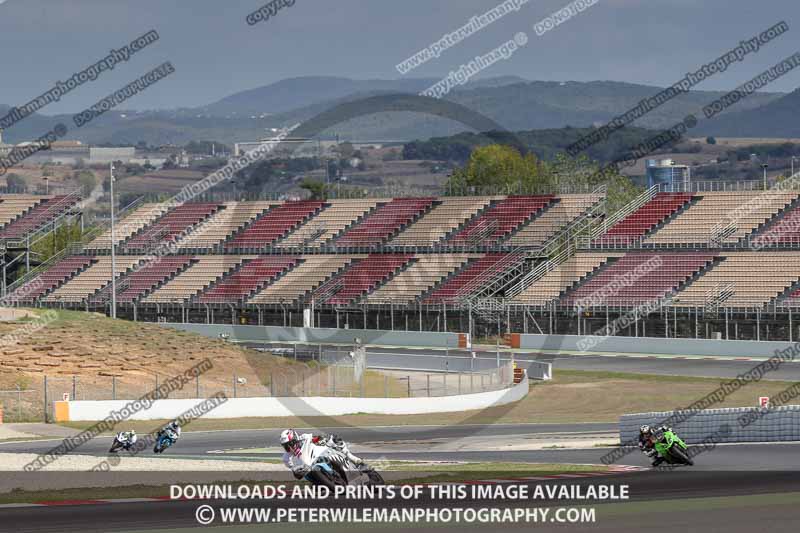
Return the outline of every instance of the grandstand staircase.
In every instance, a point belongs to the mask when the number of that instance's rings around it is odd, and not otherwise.
[[[3,295],[10,294],[52,267],[58,262],[71,255],[78,255],[83,253],[85,246],[110,228],[110,220],[106,220],[95,224],[89,228],[85,228],[80,242],[69,242],[63,249],[58,251],[44,262],[29,271],[7,286]],[[120,217],[131,212],[142,203],[140,197],[120,211]],[[7,267],[25,256],[20,255],[11,262],[6,264]]]
[[[455,227],[441,238],[437,245],[442,246],[448,246],[449,242],[448,241],[454,236],[459,233],[467,227],[475,223],[482,218],[485,213],[496,205],[500,200],[494,199],[489,202],[483,207],[477,210],[472,216]],[[454,246],[460,248],[464,245],[458,244]]]
[[[491,296],[521,276],[525,271],[525,265],[529,255],[527,250],[518,248],[490,267],[469,283],[460,288],[456,296],[467,305],[472,301]]]
[[[285,231],[284,234],[275,239],[269,246],[275,245],[279,243],[283,240],[287,238],[295,231],[305,224],[309,223],[325,209],[325,205],[321,208],[319,208],[309,215],[305,217],[297,223]],[[321,231],[318,233],[317,238],[324,232],[324,226]]]
[[[704,313],[718,313],[719,308],[724,304],[724,302],[734,295],[736,291],[736,286],[735,282],[728,282],[724,283],[717,283],[713,288],[706,292],[704,306]]]
[[[300,301],[312,302],[322,303],[338,292],[344,287],[340,276],[364,259],[353,260],[346,264],[333,274],[326,280],[319,284],[318,286],[299,298]]]
[[[603,224],[607,202],[607,187],[603,184],[592,193],[602,197],[599,201],[579,217],[565,226],[544,243],[540,251],[529,253],[530,257],[544,257],[549,258],[525,274],[504,290],[505,297],[510,300],[516,297],[549,272],[556,268],[575,254],[583,241],[598,232],[597,227]]]
[[[597,240],[619,222],[633,213],[652,200],[659,191],[659,185],[654,185],[642,193],[615,213],[606,216],[603,221],[590,231],[586,236],[581,239],[580,248],[591,248],[593,242]]]
[[[488,323],[493,323],[502,318],[506,310],[506,309],[502,302],[494,298],[483,298],[479,299],[473,300],[470,303],[471,310],[478,319]]]

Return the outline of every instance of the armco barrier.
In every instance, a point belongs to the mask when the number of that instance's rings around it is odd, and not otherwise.
[[[507,389],[496,391],[430,398],[348,398],[342,397],[231,398],[204,416],[208,418],[280,417],[338,416],[358,413],[400,415],[457,412],[489,408],[519,401],[527,395],[529,388],[528,379],[523,379],[520,383]],[[111,411],[123,409],[130,402],[123,400],[111,401],[81,401],[55,402],[56,421],[93,421],[105,419]],[[172,419],[196,405],[201,400],[193,399],[155,400],[149,409],[144,409],[133,414],[129,420],[153,420]]]
[[[778,350],[784,350],[792,344],[788,342],[770,341],[717,340],[701,339],[674,339],[650,337],[617,337],[605,338],[590,348],[589,352],[624,354],[726,356],[739,357],[770,357]],[[593,338],[589,336],[560,335],[520,334],[518,339],[520,349],[528,349],[550,351],[580,352],[579,341]]]
[[[744,428],[740,423],[740,417],[762,411],[758,408],[740,408],[703,410],[680,423],[671,425],[677,434],[688,444],[698,444],[712,436],[717,436],[718,442],[760,442],[783,441],[800,441],[800,405],[791,405],[773,408]],[[674,412],[650,412],[624,415],[620,417],[620,442],[637,441],[640,426],[645,424],[656,427],[672,416]],[[728,425],[728,431],[723,426]]]
[[[208,337],[217,338],[221,335],[227,335],[232,341],[243,342],[283,342],[351,344],[358,338],[363,344],[385,346],[402,346],[456,348],[465,345],[466,334],[456,333],[377,330],[318,328],[309,328],[265,326],[202,324],[167,323],[162,325],[176,329],[200,334]]]

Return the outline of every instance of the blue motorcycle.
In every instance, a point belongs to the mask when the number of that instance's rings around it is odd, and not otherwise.
[[[174,432],[165,431],[159,434],[153,451],[157,454],[162,453],[168,448],[175,444],[178,438]]]

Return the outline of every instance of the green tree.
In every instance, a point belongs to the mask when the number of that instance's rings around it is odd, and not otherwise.
[[[300,183],[300,188],[304,189],[310,192],[310,200],[326,200],[328,193],[328,185],[320,181],[306,178]]]
[[[464,191],[468,190],[494,192],[529,192],[546,189],[550,184],[551,177],[546,165],[530,152],[524,156],[516,149],[505,145],[493,144],[475,148],[465,166],[454,171],[449,180],[448,187],[453,191]]]
[[[97,185],[97,179],[93,172],[89,170],[82,170],[74,172],[74,177],[81,187],[84,196],[88,196],[91,192]]]
[[[9,173],[6,178],[7,186],[7,191],[14,193],[28,193],[28,186],[27,182],[24,177],[18,174],[14,173]]]
[[[706,139],[706,143],[709,145],[716,145],[717,143],[716,139],[712,136],[708,136]]]

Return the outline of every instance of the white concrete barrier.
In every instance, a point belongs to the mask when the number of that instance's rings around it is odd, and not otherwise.
[[[347,398],[325,397],[286,397],[232,398],[203,416],[218,419],[255,417],[324,416],[338,416],[352,414],[388,414],[392,415],[442,413],[484,409],[519,401],[527,395],[529,388],[527,376],[518,384],[503,390],[461,395],[417,398]],[[56,402],[57,421],[95,421],[107,419],[113,411],[120,412],[133,401],[117,400],[113,401],[78,401]],[[155,420],[176,418],[200,403],[203,399],[168,399],[155,401],[149,406],[133,413],[127,420]]]

